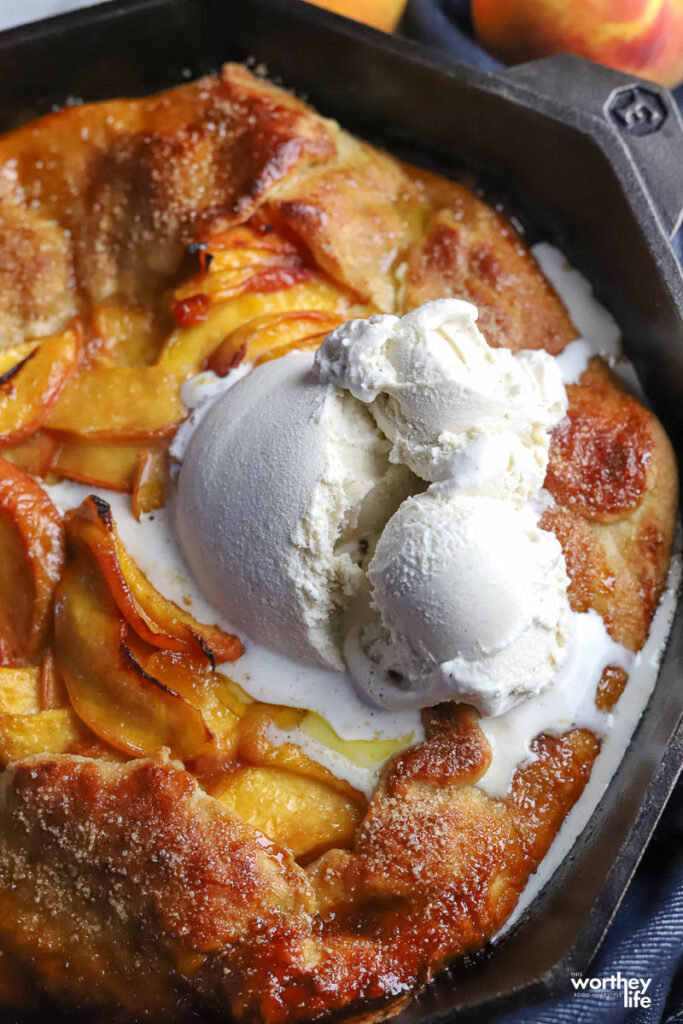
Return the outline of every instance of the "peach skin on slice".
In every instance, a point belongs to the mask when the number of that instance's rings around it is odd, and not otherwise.
[[[292,286],[310,277],[312,272],[309,256],[289,240],[275,233],[261,234],[243,225],[208,239],[206,251],[201,254],[202,271],[184,283],[173,292],[172,310],[179,326],[189,326],[206,317],[209,306],[218,301],[224,301],[247,291],[267,292]]]
[[[123,366],[95,366],[80,373],[72,379],[47,417],[46,426],[57,432],[96,440],[138,440],[166,437],[174,432],[188,413],[180,397],[180,388],[176,379],[155,366],[134,368]]]
[[[11,596],[0,619],[0,629],[7,646],[15,658],[29,659],[40,649],[46,634],[53,597],[64,563],[64,537],[61,517],[43,489],[28,475],[8,461],[0,457],[0,593]]]
[[[342,316],[336,313],[319,310],[303,310],[275,313],[255,318],[242,325],[228,335],[209,357],[208,368],[222,377],[243,361],[252,362],[281,356],[294,349],[308,348],[312,339],[316,349],[327,334],[342,322]]]
[[[74,322],[72,326],[63,332],[45,339],[41,345],[0,376],[0,444],[15,444],[25,439],[42,426],[78,365],[81,351],[81,334],[78,323]]]
[[[245,291],[235,298],[207,306],[207,316],[193,324],[178,328],[167,339],[157,360],[157,365],[183,379],[202,369],[206,360],[223,339],[237,328],[256,317],[271,313],[312,309],[350,314],[352,309],[362,316],[365,311],[359,307],[352,307],[348,297],[340,288],[320,275],[315,275],[308,280],[291,287],[269,292]]]
[[[102,499],[91,496],[67,516],[67,530],[69,537],[79,540],[86,545],[95,559],[119,610],[135,633],[144,641],[154,647],[177,652],[184,652],[208,658],[212,664],[236,660],[242,653],[242,645],[238,638],[224,632],[216,626],[199,623],[189,614],[159,593],[128,554],[118,535],[110,506]]]
[[[126,644],[127,625],[110,594],[96,561],[86,546],[77,543],[75,559],[67,568],[56,594],[54,650],[57,668],[66,685],[73,708],[81,720],[98,736],[119,750],[132,755],[152,754],[164,746],[170,748],[172,755],[183,761],[197,755],[212,739],[199,711],[177,693],[143,670]]]

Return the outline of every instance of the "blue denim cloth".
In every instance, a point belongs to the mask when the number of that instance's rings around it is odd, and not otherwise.
[[[683,1024],[683,784],[681,780],[675,791],[604,942],[590,970],[591,977],[607,977],[620,971],[624,976],[653,979],[648,991],[653,1003],[649,1009],[626,1009],[621,998],[603,1000],[593,996],[578,998],[573,993],[490,1019],[492,1024],[633,1024]],[[445,51],[462,61],[485,70],[495,70],[501,65],[473,41],[468,0],[410,0],[401,29],[405,34]],[[679,232],[676,251],[683,257],[683,232]],[[682,86],[675,92],[679,105],[683,106]]]

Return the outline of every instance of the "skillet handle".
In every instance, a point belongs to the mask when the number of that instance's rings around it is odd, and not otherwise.
[[[503,74],[545,96],[606,123],[619,139],[641,179],[657,213],[662,227],[669,238],[673,238],[683,219],[683,124],[676,102],[669,91],[657,85],[571,55],[557,55],[510,68]]]

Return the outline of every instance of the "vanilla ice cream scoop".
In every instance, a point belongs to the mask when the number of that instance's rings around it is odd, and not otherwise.
[[[352,600],[364,576],[361,564],[371,556],[378,533],[403,498],[414,491],[416,482],[408,469],[388,463],[389,444],[365,408],[349,394],[319,382],[312,373],[312,356],[299,354],[268,362],[251,371],[217,399],[192,436],[180,470],[176,503],[176,526],[182,548],[198,583],[214,606],[249,637],[292,660],[342,670],[339,617]]]
[[[547,686],[562,663],[571,633],[571,614],[567,598],[568,577],[560,544],[554,535],[539,528],[532,510],[487,497],[464,494],[450,484],[438,484],[404,502],[385,527],[368,570],[373,604],[381,619],[358,624],[347,639],[346,656],[354,674],[373,700],[386,707],[425,706],[454,698],[475,705],[483,715],[497,715]]]
[[[564,656],[571,625],[565,565],[558,539],[538,527],[538,517],[529,502],[541,489],[547,465],[550,429],[565,416],[566,396],[558,366],[547,353],[492,349],[476,327],[477,309],[459,300],[441,300],[421,307],[401,318],[386,316],[348,322],[330,334],[314,357],[296,353],[258,366],[218,397],[190,439],[178,480],[176,529],[193,573],[210,600],[245,637],[295,661],[340,671],[348,668],[370,701],[388,707],[423,707],[448,699],[471,702],[485,715],[498,714],[548,685]]]
[[[315,357],[319,379],[345,389],[369,406],[377,424],[392,443],[391,460],[405,464],[427,482],[449,479],[463,472],[471,474],[473,459],[478,464],[476,487],[498,495],[505,491],[522,503],[539,490],[543,483],[549,443],[548,432],[566,413],[566,394],[560,373],[553,359],[544,352],[512,352],[490,347],[476,325],[477,308],[465,301],[451,299],[429,302],[402,317],[382,316],[348,322],[330,333]]]

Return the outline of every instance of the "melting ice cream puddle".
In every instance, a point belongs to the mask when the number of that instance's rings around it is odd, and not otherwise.
[[[574,634],[569,657],[548,689],[495,718],[481,718],[481,726],[493,749],[492,764],[479,785],[493,796],[504,796],[516,767],[530,756],[529,743],[542,732],[559,734],[574,726],[589,728],[603,740],[586,790],[566,819],[539,870],[531,880],[506,928],[516,920],[565,856],[592,813],[620,761],[654,686],[659,662],[675,609],[675,592],[680,579],[680,556],[676,556],[670,572],[668,588],[656,613],[646,646],[635,656],[610,640],[600,616],[593,612],[573,615]],[[398,748],[420,742],[424,735],[418,710],[391,711],[372,707],[362,698],[349,674],[295,663],[247,639],[245,656],[222,669],[255,699],[311,710],[302,725],[285,732],[271,726],[271,741],[297,743],[307,755],[370,795],[386,758]],[[183,557],[171,525],[171,513],[167,507],[137,522],[131,514],[127,497],[105,491],[104,497],[111,503],[124,544],[153,583],[165,596],[190,609],[197,618],[233,628],[201,594]],[[632,385],[635,377],[629,363],[621,356],[619,331],[612,317],[595,301],[588,281],[567,265],[559,250],[545,244],[535,247],[535,256],[563,299],[581,335],[557,358],[566,384],[578,379],[592,354],[600,354]],[[213,399],[248,371],[245,366],[222,380],[206,373],[185,385],[184,398],[196,410],[175,439],[172,451],[180,459],[192,432]],[[630,673],[626,688],[612,715],[599,712],[595,705],[596,686],[606,665],[618,665]],[[47,489],[60,509],[76,507],[93,488],[64,481]],[[346,756],[348,742],[353,743],[353,757]]]

